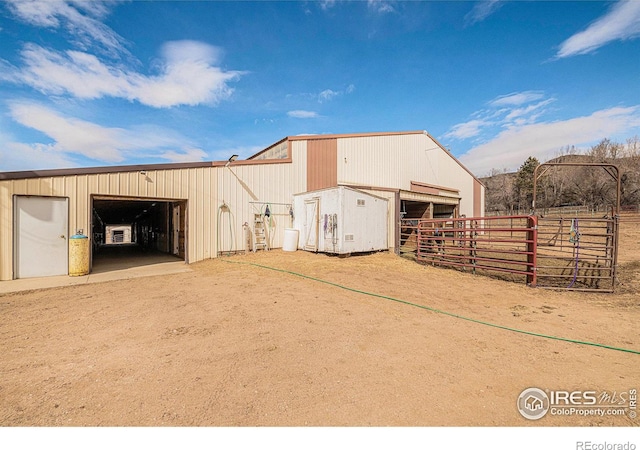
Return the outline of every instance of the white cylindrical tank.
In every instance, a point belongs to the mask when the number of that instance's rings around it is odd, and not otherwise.
[[[284,233],[283,251],[296,251],[298,246],[299,230],[297,229],[289,228],[285,228]]]

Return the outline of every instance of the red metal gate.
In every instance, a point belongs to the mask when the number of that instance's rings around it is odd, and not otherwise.
[[[590,291],[613,292],[615,283],[617,256],[619,219],[615,216],[611,218],[579,218],[547,217],[538,219],[537,273],[538,287],[561,288],[582,291]]]
[[[532,287],[553,288],[587,291],[612,292],[614,287],[617,258],[618,218],[588,219],[540,218],[536,216],[499,216],[493,217],[419,220],[417,224],[417,261],[422,263],[454,268],[481,274],[495,276],[512,281],[524,281]]]
[[[418,226],[418,247],[417,258],[419,262],[457,268],[474,273],[486,273],[501,274],[503,278],[515,281],[523,278],[530,286],[536,286],[536,241],[537,229],[535,216],[503,216],[497,217],[467,218],[420,220]]]

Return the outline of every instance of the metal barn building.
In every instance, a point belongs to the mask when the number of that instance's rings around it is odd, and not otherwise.
[[[131,224],[132,239],[138,246],[174,255],[191,263],[246,249],[246,228],[253,229],[257,217],[268,218],[262,225],[266,228],[266,248],[282,247],[285,228],[291,228],[296,212],[293,207],[293,194],[339,186],[354,188],[388,200],[388,244],[390,250],[397,249],[400,238],[400,217],[478,217],[484,214],[484,185],[426,131],[405,132],[294,136],[287,137],[246,160],[49,170],[0,173],[0,280],[37,276],[66,274],[68,265],[68,238],[80,229],[89,237],[92,259],[98,257],[100,245],[105,243],[106,224]]]

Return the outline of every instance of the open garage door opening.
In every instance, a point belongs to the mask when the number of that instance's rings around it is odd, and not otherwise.
[[[111,197],[97,197],[92,197],[92,219],[91,226],[92,248],[92,273],[181,260],[186,261],[186,200],[171,201],[141,198]]]

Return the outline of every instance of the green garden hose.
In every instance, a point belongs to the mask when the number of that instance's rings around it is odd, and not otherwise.
[[[431,307],[417,304],[385,295],[373,293],[345,286],[339,284],[291,271],[254,263],[239,261],[234,261],[223,259],[223,261],[230,263],[252,266],[274,271],[288,274],[326,284],[349,291],[373,297],[384,299],[430,311],[436,313],[479,324],[517,333],[549,339],[584,345],[591,346],[640,355],[640,351],[591,342],[561,337],[517,329],[463,316]]]

